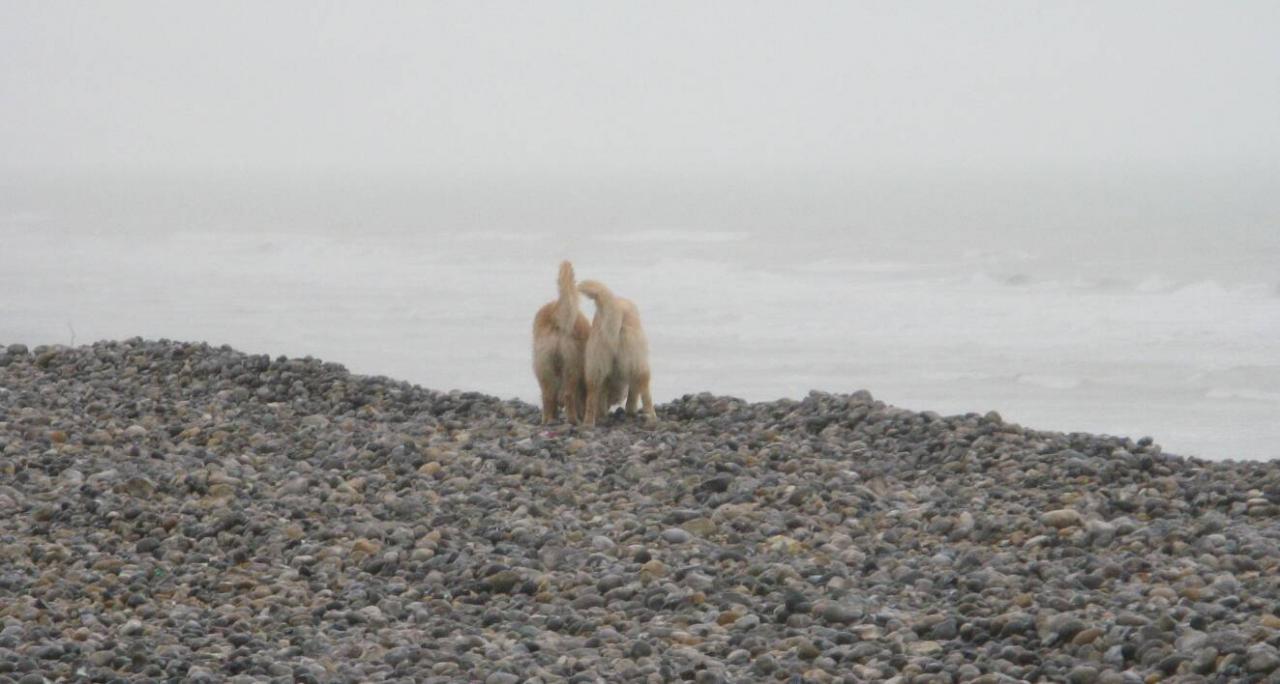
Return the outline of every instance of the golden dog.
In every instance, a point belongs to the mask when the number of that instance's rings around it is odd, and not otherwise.
[[[604,284],[591,280],[580,282],[577,289],[595,302],[596,308],[585,350],[586,409],[583,425],[590,426],[608,412],[609,407],[621,401],[625,393],[627,415],[635,415],[637,398],[642,399],[646,420],[657,420],[650,392],[650,370],[648,360],[648,346],[636,306],[629,300],[615,296]]]
[[[568,422],[575,423],[582,419],[585,408],[586,386],[584,380],[584,355],[591,325],[579,310],[574,271],[571,262],[565,261],[560,264],[558,279],[559,298],[539,308],[533,323],[533,368],[541,389],[542,405],[542,422],[547,425],[556,419],[560,405],[563,404]]]

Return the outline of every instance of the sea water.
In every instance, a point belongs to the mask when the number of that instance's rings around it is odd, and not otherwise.
[[[886,403],[944,414],[993,411],[1030,428],[1154,437],[1169,452],[1215,459],[1280,458],[1280,212],[1266,194],[1271,180],[1250,184],[1237,178],[1148,179],[1145,183],[846,179],[779,187],[762,182],[617,184],[237,181],[79,178],[37,182],[9,179],[0,190],[0,343],[65,344],[138,336],[227,343],[246,352],[320,357],[363,374],[385,375],[441,390],[460,389],[536,401],[538,390],[529,365],[533,311],[554,297],[557,263],[572,258],[579,278],[599,279],[638,304],[650,339],[654,399],[706,391],[760,401],[866,388]]]

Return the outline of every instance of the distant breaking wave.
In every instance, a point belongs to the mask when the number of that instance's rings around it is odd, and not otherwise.
[[[1243,400],[1265,402],[1280,402],[1280,392],[1260,390],[1249,388],[1211,388],[1205,392],[1205,398],[1219,400]]]
[[[1020,374],[1016,378],[1017,382],[1047,389],[1060,390],[1076,389],[1081,383],[1080,379],[1074,377],[1043,375]]]
[[[530,231],[475,230],[461,233],[453,237],[454,240],[465,242],[491,242],[532,243],[548,239],[545,233]]]
[[[998,273],[980,271],[967,277],[960,276],[970,284],[982,287],[1025,288],[1035,290],[1073,290],[1081,292],[1118,293],[1129,293],[1143,295],[1171,295],[1195,297],[1220,297],[1224,296],[1269,297],[1280,296],[1280,283],[1251,282],[1226,284],[1212,278],[1196,280],[1176,280],[1157,275],[1144,278],[1092,277],[1037,278],[1022,272]]]
[[[684,232],[673,230],[649,230],[617,235],[600,236],[594,239],[601,242],[626,243],[721,243],[742,241],[750,237],[751,233],[728,231]]]

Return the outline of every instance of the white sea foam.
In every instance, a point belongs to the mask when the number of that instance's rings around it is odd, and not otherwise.
[[[31,228],[48,222],[49,216],[41,212],[27,211],[17,211],[0,214],[0,227],[13,228]]]
[[[547,234],[531,231],[513,231],[479,230],[457,234],[453,239],[463,242],[527,243],[532,243],[547,239]]]
[[[750,238],[751,234],[747,232],[725,231],[687,231],[664,229],[654,229],[594,237],[597,241],[609,243],[726,243],[742,241]]]
[[[894,261],[866,261],[827,259],[823,259],[799,266],[797,270],[804,272],[830,274],[853,274],[866,273],[885,274],[906,273],[920,270],[927,266],[923,264]]]
[[[1280,391],[1268,391],[1251,388],[1211,388],[1205,392],[1205,397],[1209,399],[1230,400],[1245,400],[1280,405]]]
[[[1017,376],[1017,382],[1053,390],[1064,390],[1075,389],[1081,385],[1081,380],[1077,378],[1061,376],[1047,375],[1022,374]]]
[[[1153,275],[1145,278],[1136,285],[1136,290],[1141,293],[1150,294],[1164,294],[1177,288],[1179,284],[1177,281],[1163,276]]]

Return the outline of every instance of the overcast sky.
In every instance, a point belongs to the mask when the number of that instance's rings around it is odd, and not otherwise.
[[[1280,2],[853,2],[440,3],[436,2],[66,2],[3,0],[0,5],[0,161],[11,172],[67,168],[143,171],[176,169],[305,170],[477,175],[716,174],[855,171],[894,167],[997,167],[1028,164],[1259,164],[1280,159]]]

